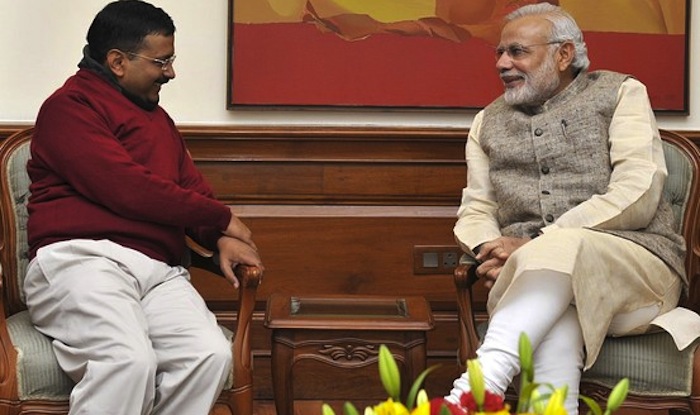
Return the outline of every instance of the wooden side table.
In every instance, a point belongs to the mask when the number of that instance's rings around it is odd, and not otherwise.
[[[365,366],[378,360],[379,346],[384,343],[392,353],[402,369],[404,395],[415,378],[426,368],[426,332],[433,328],[433,317],[428,303],[423,297],[353,296],[295,296],[272,294],[267,303],[265,326],[272,329],[272,377],[277,415],[293,415],[294,396],[292,371],[295,364],[304,359],[312,359],[337,368],[352,368]]]

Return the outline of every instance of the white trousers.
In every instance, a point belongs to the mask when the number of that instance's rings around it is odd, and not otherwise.
[[[29,266],[24,286],[29,311],[33,322],[40,331],[53,339],[53,346],[60,366],[76,383],[70,398],[70,414],[128,415],[143,414],[174,415],[178,414],[207,415],[223,386],[231,367],[231,349],[216,320],[190,282],[187,270],[156,261],[138,252],[108,241],[74,240],[54,244],[41,248]]]
[[[491,316],[488,329],[483,341],[477,352],[477,357],[481,365],[487,390],[503,395],[513,379],[520,371],[518,347],[520,333],[525,332],[532,343],[535,381],[541,384],[550,384],[557,388],[568,385],[568,392],[565,404],[568,415],[578,414],[579,386],[584,355],[584,344],[576,309],[572,303],[574,299],[570,276],[554,271],[526,271],[513,285],[504,298],[497,312]],[[618,328],[622,334],[631,327],[647,324],[658,314],[659,307],[654,306],[616,316],[609,328],[612,335]],[[457,403],[462,393],[470,390],[468,376],[466,372],[454,382],[454,387],[446,399]],[[549,389],[542,388],[541,393],[549,393]]]

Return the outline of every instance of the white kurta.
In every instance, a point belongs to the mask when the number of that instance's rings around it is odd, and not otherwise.
[[[672,310],[677,303],[681,287],[680,279],[657,257],[642,247],[624,239],[599,232],[583,229],[631,230],[644,228],[655,214],[667,173],[662,145],[654,115],[648,100],[645,86],[631,77],[623,82],[618,93],[618,105],[610,125],[609,138],[612,173],[607,192],[593,197],[570,210],[542,229],[544,235],[521,247],[507,262],[489,295],[489,313],[497,310],[498,302],[513,280],[524,270],[549,269],[571,275],[577,307],[587,351],[586,368],[594,363],[610,322],[615,315],[656,304],[662,313]],[[483,243],[501,236],[496,214],[498,205],[489,177],[489,158],[482,149],[479,140],[483,112],[476,115],[470,131],[466,149],[468,168],[468,185],[463,192],[462,201],[454,231],[457,240],[466,252]],[[664,327],[678,339],[694,324],[698,324],[700,317],[691,313],[682,319]],[[634,333],[645,331],[649,326],[635,328]]]

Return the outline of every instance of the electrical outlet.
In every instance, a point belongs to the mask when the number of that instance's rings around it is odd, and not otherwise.
[[[457,266],[462,252],[458,246],[454,245],[416,245],[413,250],[414,254],[414,274],[452,274],[454,270]]]
[[[457,267],[459,259],[459,254],[456,252],[443,252],[442,255],[442,264],[444,268],[449,269],[453,269]]]

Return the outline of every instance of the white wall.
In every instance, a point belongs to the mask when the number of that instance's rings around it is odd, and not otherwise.
[[[153,4],[164,8],[173,18],[176,25],[177,79],[165,86],[161,94],[161,102],[179,125],[347,125],[354,126],[469,127],[475,111],[422,111],[418,112],[384,111],[363,112],[353,111],[303,111],[244,110],[230,111],[226,109],[226,75],[228,0],[152,0]],[[0,124],[32,123],[42,101],[76,70],[76,65],[80,58],[87,28],[95,15],[109,0],[0,0]],[[668,115],[659,116],[659,125],[663,128],[678,130],[700,130],[700,72],[695,67],[696,57],[700,55],[700,31],[695,30],[691,32],[690,87],[690,116]],[[691,28],[700,29],[700,11],[695,10],[692,16]]]

